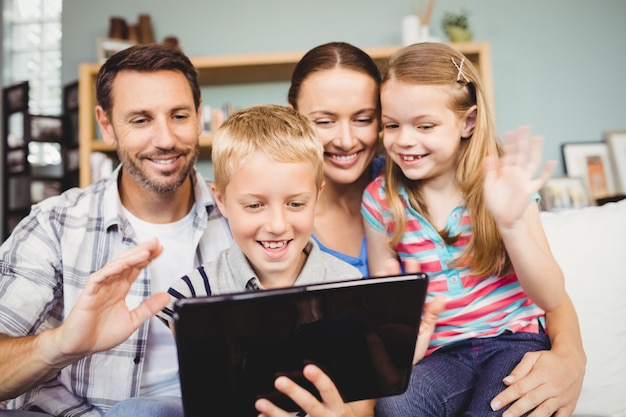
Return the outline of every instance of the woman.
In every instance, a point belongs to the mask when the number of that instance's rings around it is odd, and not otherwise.
[[[381,77],[375,63],[365,52],[347,43],[332,42],[315,47],[307,52],[295,67],[288,95],[289,104],[309,118],[316,125],[325,149],[325,161],[324,170],[326,185],[318,204],[315,219],[314,236],[322,249],[358,267],[366,277],[377,271],[368,271],[363,222],[360,212],[361,199],[366,186],[382,169],[383,161],[379,154],[380,111],[379,90]],[[503,382],[509,386],[491,401],[492,408],[500,409],[512,403],[507,410],[507,417],[516,417],[534,409],[533,417],[555,415],[559,417],[570,415],[574,410],[582,385],[586,360],[581,341],[577,317],[570,300],[568,296],[562,306],[546,316],[552,346],[551,350],[528,353]]]
[[[361,197],[366,186],[381,170],[384,164],[384,158],[377,155],[379,149],[380,115],[379,93],[380,73],[375,63],[365,52],[347,43],[334,42],[316,47],[305,54],[294,70],[288,96],[289,104],[307,117],[315,124],[325,149],[324,172],[326,184],[316,209],[314,237],[322,249],[359,268],[363,275],[368,276],[364,229],[360,211]]]

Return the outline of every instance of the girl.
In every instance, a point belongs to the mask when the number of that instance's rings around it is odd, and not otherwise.
[[[548,163],[539,179],[532,179],[540,158],[541,138],[532,138],[528,147],[526,128],[509,137],[504,151],[498,140],[492,116],[475,68],[462,54],[445,44],[423,43],[406,47],[391,58],[381,89],[382,119],[385,147],[388,157],[385,173],[368,186],[363,198],[362,213],[365,218],[370,271],[382,271],[388,259],[418,259],[422,270],[431,276],[430,294],[445,294],[448,303],[439,318],[430,344],[429,355],[416,365],[409,388],[404,395],[381,399],[377,405],[377,415],[422,416],[495,415],[489,401],[504,388],[502,379],[510,373],[526,352],[550,349],[550,342],[544,331],[544,312],[556,309],[566,297],[562,273],[551,253],[540,222],[536,193],[550,176],[554,163]]]

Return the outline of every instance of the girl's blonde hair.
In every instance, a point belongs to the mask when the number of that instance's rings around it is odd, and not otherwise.
[[[502,149],[485,91],[475,67],[464,55],[447,45],[439,43],[418,43],[404,48],[391,57],[383,81],[396,80],[402,83],[446,87],[449,92],[448,107],[461,118],[473,105],[477,106],[475,127],[470,138],[458,138],[461,142],[456,173],[456,180],[470,214],[473,233],[466,249],[455,265],[471,267],[473,274],[480,276],[490,274],[500,275],[510,268],[510,262],[494,220],[487,210],[483,197],[483,161],[487,155],[502,155]],[[385,190],[396,225],[392,233],[390,244],[394,248],[401,240],[406,224],[405,210],[399,195],[401,187],[405,188],[409,197],[409,204],[426,218],[430,219],[428,206],[421,193],[420,181],[416,181],[406,178],[398,166],[388,158],[385,170],[386,181]],[[447,230],[438,231],[447,242],[452,243],[459,236],[450,236]],[[494,263],[494,254],[502,254],[501,261]]]
[[[317,188],[321,186],[323,179],[323,145],[310,121],[291,107],[277,105],[260,105],[241,110],[231,115],[222,125],[215,134],[212,145],[212,159],[214,171],[214,182],[219,192],[224,194],[232,175],[245,163],[247,158],[258,151],[280,162],[309,162],[314,170]],[[273,175],[270,171],[264,175]]]

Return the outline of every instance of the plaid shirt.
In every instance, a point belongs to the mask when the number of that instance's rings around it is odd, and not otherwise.
[[[123,252],[137,244],[134,231],[123,214],[117,186],[119,167],[111,176],[95,183],[83,190],[73,189],[33,206],[31,213],[18,225],[10,237],[0,247],[0,332],[12,336],[34,335],[59,325],[75,303],[89,275]],[[56,377],[34,388],[12,401],[9,408],[25,408],[36,406],[49,413],[61,416],[101,416],[116,402],[138,395],[148,333],[148,320],[128,340],[111,350],[91,355],[61,370]],[[227,223],[218,211],[206,181],[195,171],[194,180],[195,199],[193,224],[196,249],[194,265],[189,265],[190,270],[216,258],[219,252],[231,246],[232,239]],[[151,293],[150,278],[145,269],[133,285],[126,299],[130,309],[134,308]]]

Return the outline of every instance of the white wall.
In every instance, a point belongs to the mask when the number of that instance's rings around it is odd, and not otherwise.
[[[444,12],[468,8],[475,39],[491,42],[494,79],[496,116],[500,134],[522,124],[532,124],[534,132],[545,135],[545,158],[561,160],[560,145],[564,142],[599,141],[606,130],[626,130],[626,84],[622,81],[626,62],[626,0],[529,0],[522,2],[510,0],[439,0],[435,3],[430,33],[443,37],[439,23]],[[151,14],[157,41],[168,35],[177,35],[185,52],[191,56],[282,51],[304,51],[323,42],[342,40],[363,47],[400,44],[400,23],[403,16],[411,11],[410,0],[391,0],[371,2],[352,0],[263,0],[180,0],[176,3],[164,0],[137,1],[119,0],[65,0],[63,10],[63,83],[76,80],[79,62],[95,62],[95,38],[107,35],[109,17],[118,15],[134,23],[141,12]],[[272,93],[260,92],[271,101],[285,101],[286,83],[269,87]],[[252,88],[245,88],[243,94],[251,94]]]

